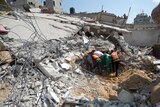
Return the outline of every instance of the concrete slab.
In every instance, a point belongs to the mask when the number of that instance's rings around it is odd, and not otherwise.
[[[157,60],[152,62],[154,63],[152,64],[156,65],[160,65],[160,60]]]
[[[8,34],[9,37],[17,39],[28,40],[28,39],[31,40],[31,36],[32,38],[35,34],[35,31],[31,25],[27,23],[30,21],[35,27],[41,36],[46,39],[57,39],[61,37],[71,36],[72,34],[76,33],[77,30],[79,30],[79,26],[73,25],[68,23],[64,23],[60,21],[56,21],[53,19],[57,19],[58,20],[62,18],[58,18],[54,15],[50,15],[49,20],[47,14],[44,15],[42,14],[35,15],[38,13],[32,13],[30,14],[31,18],[26,19],[28,18],[22,16],[23,20],[21,18],[18,20],[15,19],[11,16],[6,16],[6,18],[3,17],[5,16],[0,16],[0,24],[1,24],[10,28],[10,32]],[[26,20],[25,22],[23,21]],[[66,21],[68,21],[67,19]]]
[[[42,72],[48,77],[50,77],[56,79],[61,77],[62,76],[59,72],[58,73],[59,69],[54,67],[51,63],[45,64],[42,62],[38,63],[36,63],[36,65],[41,71]]]

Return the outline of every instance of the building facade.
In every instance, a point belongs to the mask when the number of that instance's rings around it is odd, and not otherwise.
[[[59,13],[63,13],[63,8],[62,10],[61,3],[63,1],[59,0],[46,0],[45,2],[45,6],[50,9],[52,9],[56,12]]]
[[[135,17],[134,22],[134,24],[147,24],[151,23],[151,17],[144,13],[140,13],[142,14],[139,14]]]
[[[132,33],[124,35],[124,37],[126,41],[127,42],[131,45],[136,46],[144,46],[142,47],[148,46],[152,46],[157,43],[160,43],[159,36],[160,38],[160,25],[158,25],[154,23],[153,22],[150,16],[146,15],[148,14],[140,13],[142,14],[138,14],[134,20],[134,24],[128,24],[127,23],[126,28],[132,32]]]
[[[32,7],[39,7],[41,5],[38,0],[6,0],[9,5],[14,8],[15,8],[23,9],[23,6],[28,4],[29,5]]]
[[[98,12],[92,13],[80,12],[82,13],[77,13],[74,15],[82,17],[87,17],[97,21],[103,24],[113,25],[116,26],[120,26],[121,27],[126,24],[127,17],[121,16],[123,17],[118,17],[114,14],[105,12]]]

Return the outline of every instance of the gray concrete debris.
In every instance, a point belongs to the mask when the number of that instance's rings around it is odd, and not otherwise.
[[[150,105],[149,103],[146,103],[149,95],[144,94],[141,93],[133,96],[132,94],[124,90],[121,91],[118,96],[118,99],[106,101],[108,99],[103,99],[104,101],[99,100],[99,95],[104,93],[97,93],[96,98],[94,99],[87,98],[85,95],[73,96],[71,91],[75,88],[82,87],[88,88],[90,86],[84,82],[90,83],[93,79],[98,81],[94,82],[97,86],[97,87],[94,86],[92,90],[90,89],[86,91],[94,93],[94,88],[98,88],[100,84],[106,85],[108,81],[101,82],[101,78],[93,73],[83,72],[85,68],[81,66],[85,63],[82,61],[85,55],[85,54],[81,52],[88,51],[87,49],[94,49],[102,51],[111,50],[116,48],[121,52],[123,57],[121,59],[124,64],[126,68],[143,68],[145,60],[143,63],[143,55],[140,50],[127,44],[122,36],[118,35],[118,32],[114,33],[111,29],[116,29],[114,30],[128,32],[127,30],[116,27],[105,25],[95,24],[84,27],[84,31],[80,30],[82,27],[82,23],[78,22],[74,22],[69,18],[64,15],[60,15],[52,17],[49,15],[42,14],[44,15],[35,14],[39,21],[50,23],[57,21],[59,21],[55,23],[62,23],[63,21],[63,26],[56,25],[52,26],[49,26],[50,29],[54,29],[54,31],[50,30],[50,33],[46,32],[46,30],[44,35],[41,30],[25,21],[31,28],[34,32],[33,37],[31,36],[29,41],[25,40],[19,40],[8,38],[2,41],[11,51],[15,58],[14,57],[15,62],[13,64],[0,66],[0,75],[2,75],[2,81],[10,84],[13,86],[10,94],[4,103],[3,107],[8,106],[31,107],[35,106],[40,107],[57,107],[61,103],[69,103],[76,104],[76,106],[81,106],[106,107],[136,107]],[[96,32],[91,32],[90,27],[96,26],[96,31],[101,30],[101,26],[105,32],[109,29],[110,35],[108,36],[99,34],[98,36]],[[20,22],[24,20],[29,20],[29,21],[34,19],[31,13],[29,16],[25,15],[18,14],[17,17],[22,20],[16,20]],[[62,38],[56,39],[52,36],[51,38],[48,34],[52,34],[55,32],[56,36],[61,36],[62,32],[63,33],[71,35],[68,37],[63,37],[66,35],[62,35]],[[121,87],[116,84],[113,84],[108,86],[117,91],[121,88],[124,89]],[[47,40],[45,36],[46,34],[52,40]],[[109,39],[113,39],[117,41],[115,43]],[[23,37],[25,39],[25,35],[30,36],[27,32]],[[20,36],[25,32],[20,32]],[[16,24],[14,21],[10,24]],[[41,27],[44,27],[41,22]],[[4,75],[7,71],[7,75],[3,76]],[[120,45],[117,47],[117,43]],[[86,80],[85,82],[81,80]]]
[[[82,75],[83,74],[81,70],[79,68],[75,70],[76,73]]]
[[[60,64],[60,65],[63,69],[68,70],[71,68],[71,67],[72,66],[67,63],[62,63],[64,64]]]
[[[48,86],[47,87],[48,92],[51,96],[56,102],[56,103],[60,103],[60,100],[51,88],[52,87]]]
[[[39,63],[37,63],[36,66],[48,77],[50,77],[56,79],[62,76],[58,71],[59,71],[58,67],[57,70],[51,63],[45,64],[42,62]]]
[[[160,60],[155,60],[157,61],[153,61],[153,64],[158,65],[160,65]]]
[[[131,103],[135,100],[134,99],[133,95],[125,90],[122,89],[118,96],[118,98],[121,102],[126,103]]]

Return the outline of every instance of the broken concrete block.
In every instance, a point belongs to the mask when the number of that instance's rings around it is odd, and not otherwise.
[[[58,86],[60,87],[64,87],[66,85],[64,83],[60,82],[59,82]]]
[[[0,62],[5,63],[9,63],[13,61],[12,57],[9,51],[1,51],[0,54]]]
[[[71,68],[71,65],[66,63],[62,63],[64,64],[60,64],[60,65],[63,69],[68,70]]]
[[[75,70],[76,73],[82,75],[83,73],[79,68]]]
[[[89,42],[88,38],[86,36],[82,36],[83,40],[84,45],[85,44]]]
[[[9,65],[10,64],[6,64],[1,66],[2,70],[6,70]]]
[[[52,63],[51,62],[52,66],[56,69],[59,69],[58,63],[54,60],[50,59],[50,60]]]
[[[54,91],[58,94],[60,94],[61,91],[56,87],[54,87]]]
[[[56,102],[57,103],[61,102],[60,101],[60,100],[57,96],[53,91],[49,85],[47,89],[48,91],[48,92],[51,96]]]
[[[35,84],[36,88],[37,86],[41,86],[42,84],[42,82],[40,81],[39,81],[35,82]]]
[[[157,71],[160,71],[160,65],[157,65],[156,68]]]
[[[43,73],[48,77],[54,77],[52,78],[56,79],[62,76],[59,72],[59,68],[55,69],[57,68],[53,67],[54,66],[50,63],[47,64],[47,65],[42,62],[34,64],[41,70],[42,74]]]
[[[83,29],[85,32],[90,32],[90,26],[84,26]]]
[[[133,95],[125,90],[123,90],[119,93],[118,98],[119,100],[124,103],[132,103],[134,99]]]
[[[152,64],[156,65],[160,65],[160,60],[157,60],[152,62],[154,63]]]

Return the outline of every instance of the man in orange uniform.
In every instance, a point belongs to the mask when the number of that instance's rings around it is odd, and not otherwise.
[[[118,76],[118,72],[119,64],[119,57],[117,52],[114,52],[112,49],[111,54],[112,62],[113,72],[116,72],[116,78]]]

